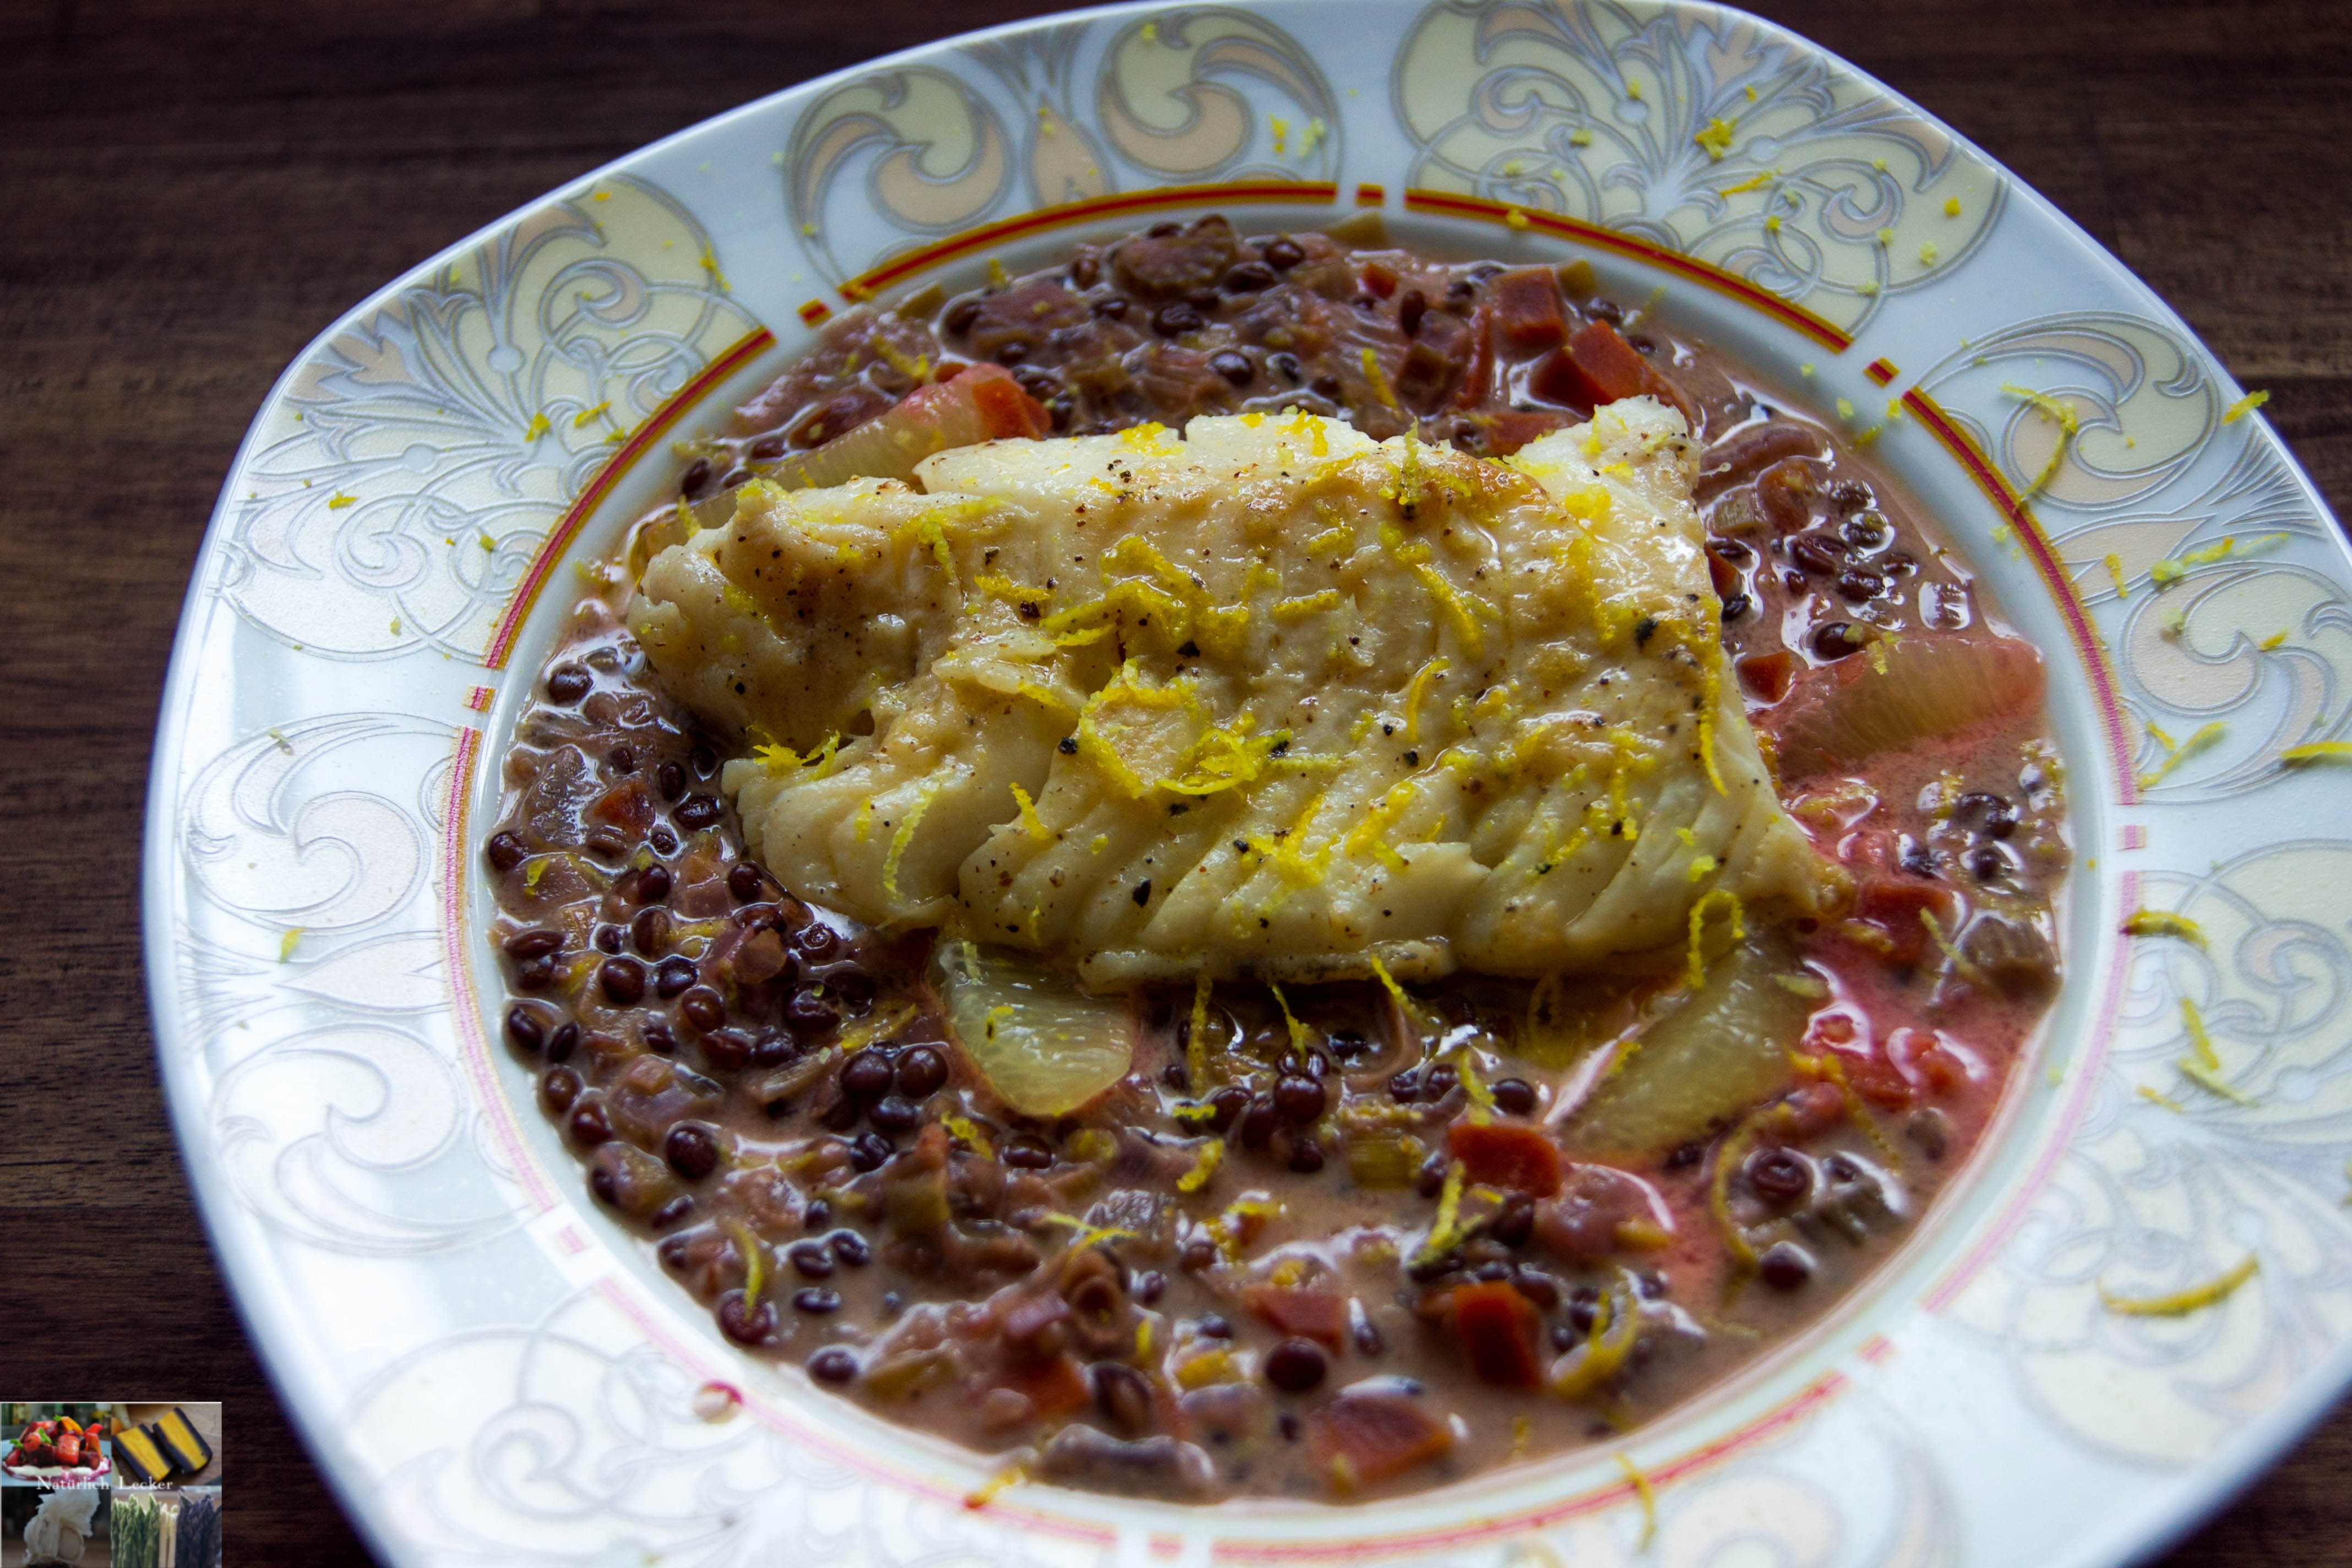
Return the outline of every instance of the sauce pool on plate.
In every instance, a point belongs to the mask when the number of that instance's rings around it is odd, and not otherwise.
[[[818,1386],[1059,1483],[1179,1500],[1381,1497],[1602,1442],[1721,1380],[1821,1317],[1904,1240],[1974,1146],[2058,980],[2050,906],[2068,866],[2063,786],[2032,647],[2003,631],[1966,567],[1852,446],[1717,353],[1601,296],[1587,269],[1452,263],[1310,234],[1245,237],[1215,216],[1076,249],[1055,269],[847,318],[689,456],[676,507],[649,517],[573,616],[505,757],[507,804],[484,849],[502,912],[506,1035],[602,1204],[652,1238],[663,1268],[746,1350],[799,1364]],[[794,751],[727,716],[727,696],[660,676],[632,626],[632,597],[758,491],[917,479],[914,458],[973,441],[1181,432],[1201,416],[1340,417],[1391,453],[1520,462],[1495,481],[1540,508],[1523,473],[1623,399],[1688,432],[1700,646],[1685,661],[1731,681],[1823,899],[1776,912],[1704,893],[1731,852],[1677,861],[1674,942],[1549,973],[1389,965],[1341,952],[1325,981],[1228,956],[1200,984],[1158,967],[1108,993],[1081,988],[1042,940],[1000,951],[927,920],[861,922],[801,896],[745,848],[744,780],[772,764],[811,789],[891,739],[848,730]],[[1415,709],[1403,782],[1476,773],[1485,690]],[[1228,757],[1287,758],[1253,717],[1166,793],[1170,816],[1245,808]],[[1127,605],[1115,631],[1128,665],[1166,659],[1170,692],[1202,654],[1150,643],[1146,608]],[[1434,585],[1416,631],[1483,647],[1478,615]],[[1005,795],[990,831],[1054,833],[1043,786]],[[1599,840],[1692,833],[1624,807],[1594,816]],[[1672,640],[1648,615],[1613,634],[1630,665]],[[961,593],[986,562],[942,537],[934,552]],[[917,824],[880,826],[894,886]],[[1055,767],[1084,765],[1074,720]],[[1560,861],[1616,847],[1564,838]],[[836,901],[889,907],[864,885]]]

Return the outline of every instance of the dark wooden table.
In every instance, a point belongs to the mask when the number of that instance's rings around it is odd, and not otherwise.
[[[241,1564],[361,1562],[365,1556],[288,1425],[238,1321],[191,1203],[155,1084],[138,943],[136,857],[151,734],[169,645],[201,530],[247,417],[289,358],[350,303],[445,243],[635,145],[797,80],[945,34],[1048,8],[1010,0],[951,5],[908,0],[147,0],[137,5],[13,0],[0,9],[0,569],[11,589],[0,733],[0,804],[12,822],[0,988],[11,1010],[0,1087],[0,1398],[220,1398],[237,1457],[226,1531]],[[2352,503],[2352,4],[2243,5],[2208,0],[1791,0],[1762,7],[1924,102],[2060,205],[2179,308],[2245,384],[2272,391],[2268,413],[2342,515]],[[2351,1410],[2168,1560],[2175,1566],[2352,1564]]]

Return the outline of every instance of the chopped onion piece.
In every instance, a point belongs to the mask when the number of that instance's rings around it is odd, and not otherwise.
[[[1061,977],[1034,965],[964,942],[943,943],[934,965],[934,980],[951,1034],[999,1097],[1013,1110],[1030,1116],[1054,1116],[1074,1111],[1121,1079],[1131,1066],[1136,1030],[1130,1008],[1123,998],[1089,996]]]
[[[859,478],[911,479],[919,462],[937,452],[996,439],[1041,437],[1052,429],[1045,412],[1001,365],[981,364],[968,367],[951,380],[919,387],[893,408],[805,452],[794,454],[755,472],[755,477],[791,489],[834,487]],[[734,515],[735,493],[730,490],[695,504],[694,514],[701,527],[721,527]]]
[[[1789,779],[1853,764],[1880,752],[1898,751],[1927,739],[1948,737],[2027,710],[2041,700],[2043,678],[2042,659],[2033,647],[2021,638],[1914,634],[1870,648],[1802,677],[1790,697],[1760,721],[1774,731],[1783,777]]]
[[[1708,1133],[1788,1084],[1793,1077],[1786,1052],[1801,1039],[1813,1004],[1778,981],[1793,971],[1793,956],[1784,939],[1768,932],[1710,963],[1702,987],[1661,997],[1662,1014],[1630,1042],[1568,1124],[1567,1141],[1573,1151],[1618,1154],[1658,1154]]]

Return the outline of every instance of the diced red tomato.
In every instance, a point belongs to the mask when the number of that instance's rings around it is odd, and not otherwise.
[[[961,388],[982,412],[990,438],[1026,437],[1041,438],[1051,433],[1052,422],[1047,411],[1019,384],[1007,370],[997,364],[982,363],[971,366],[959,380]],[[908,396],[908,404],[922,395],[922,388]]]
[[[1901,875],[1865,877],[1860,884],[1853,910],[1853,918],[1882,931],[1886,941],[1885,957],[1901,964],[1916,963],[1928,951],[1932,941],[1921,913],[1930,916],[1948,936],[1954,927],[1954,897],[1950,889],[1926,879]]]
[[[1868,658],[1844,658],[1813,669],[1801,681],[1794,702],[1774,720],[1784,777],[1793,782],[1818,773],[1847,773],[1877,753],[1906,750],[1929,738],[1955,739],[1985,726],[2013,721],[2040,703],[2046,681],[2042,660],[2034,646],[2020,638],[1974,632],[1918,637],[1875,644]]]
[[[1744,483],[1775,463],[1790,457],[1820,458],[1823,449],[1823,437],[1815,427],[1777,418],[1746,426],[1712,445],[1702,458],[1700,477],[1694,489],[1694,499],[1702,505],[1738,484]]]
[[[1939,1044],[1929,1047],[1916,1057],[1915,1068],[1929,1092],[1940,1095],[1949,1093],[1968,1084],[1972,1077],[1965,1061],[1957,1054]]]
[[[1445,1453],[1453,1445],[1453,1433],[1445,1422],[1421,1400],[1394,1387],[1349,1388],[1308,1417],[1310,1451],[1324,1467],[1343,1459],[1353,1480],[1369,1483],[1386,1479]]]
[[[1381,299],[1386,299],[1394,294],[1398,282],[1398,276],[1381,263],[1370,262],[1364,266],[1361,275],[1362,284],[1368,291]]]
[[[742,985],[759,984],[783,972],[789,958],[777,933],[771,930],[761,930],[741,943],[734,952],[731,964],[733,977]]]
[[[1797,668],[1794,657],[1786,649],[1739,658],[1736,667],[1743,689],[1762,702],[1777,703],[1786,697],[1792,685]]]
[[[1461,1162],[1469,1181],[1548,1198],[1560,1190],[1562,1163],[1559,1147],[1549,1136],[1532,1127],[1461,1120],[1448,1129],[1448,1145],[1453,1158]]]
[[[1003,1311],[1002,1330],[1005,1341],[1014,1344],[1024,1344],[1034,1340],[1045,1329],[1067,1319],[1071,1315],[1067,1300],[1057,1291],[1046,1290],[1015,1302]]]
[[[1510,342],[1521,350],[1542,350],[1555,347],[1567,340],[1567,325],[1554,276],[1549,268],[1527,268],[1507,270],[1491,279],[1490,289],[1496,326]]]
[[[1476,421],[1485,430],[1486,453],[1496,457],[1510,456],[1533,440],[1571,423],[1570,416],[1557,412],[1509,410],[1476,416]]]
[[[1455,408],[1469,409],[1487,400],[1489,370],[1493,358],[1491,348],[1493,321],[1491,307],[1482,302],[1470,320],[1471,350],[1454,390],[1453,400]],[[1489,448],[1508,455],[1505,450],[1494,447],[1493,426],[1489,426]],[[1533,439],[1532,434],[1521,439]]]
[[[1916,1101],[1912,1087],[1899,1069],[1881,1055],[1869,1055],[1838,1058],[1849,1086],[1870,1103],[1890,1110],[1906,1110]]]
[[[1890,828],[1867,826],[1858,827],[1838,838],[1832,851],[1836,858],[1862,880],[1871,880],[1873,874],[1893,875],[1898,867],[1899,848],[1895,833]]]
[[[1604,1163],[1578,1163],[1564,1177],[1562,1194],[1537,1206],[1534,1237],[1540,1247],[1563,1258],[1589,1262],[1607,1258],[1625,1248],[1631,1235],[1671,1233],[1673,1215],[1654,1189],[1633,1173]]]
[[[1867,1016],[1843,1003],[1817,1011],[1811,1016],[1800,1050],[1812,1056],[1830,1049],[1859,1054],[1871,1048],[1872,1039]]]
[[[1812,503],[1820,489],[1811,459],[1792,457],[1770,466],[1757,479],[1754,486],[1760,510],[1778,534],[1785,535],[1804,530],[1812,520]]]
[[[1550,397],[1593,407],[1646,392],[1654,372],[1610,322],[1597,321],[1587,323],[1537,372],[1537,390]]]
[[[1336,1351],[1341,1347],[1348,1322],[1346,1300],[1337,1291],[1257,1284],[1245,1289],[1243,1301],[1247,1308],[1286,1334],[1315,1340]]]
[[[1003,1382],[1030,1398],[1037,1416],[1049,1417],[1072,1412],[1087,1405],[1092,1396],[1083,1370],[1073,1357],[1062,1353],[1046,1360],[1020,1362],[1008,1368]]]
[[[1784,1103],[1788,1110],[1788,1130],[1791,1136],[1801,1138],[1813,1136],[1835,1127],[1846,1118],[1847,1109],[1844,1096],[1835,1086],[1825,1082],[1816,1082],[1792,1093]]]
[[[633,836],[642,836],[652,825],[655,814],[642,784],[633,779],[605,792],[590,806],[589,815],[619,827]]]
[[[1533,1387],[1541,1375],[1536,1342],[1541,1325],[1540,1313],[1517,1289],[1504,1280],[1458,1286],[1450,1296],[1453,1326],[1473,1371],[1483,1382],[1507,1387]]]
[[[1672,381],[1655,369],[1608,321],[1590,321],[1538,366],[1529,384],[1535,394],[1552,401],[1592,409],[1631,396],[1649,395],[1679,410],[1692,428],[1697,428],[1696,412]]]
[[[1947,1094],[1968,1084],[1972,1077],[1968,1061],[1948,1044],[1940,1031],[1931,1034],[1922,1029],[1900,1028],[1888,1038],[1885,1052],[1890,1062],[1916,1090],[1931,1096]]]
[[[1740,568],[1722,552],[1717,545],[1710,542],[1706,551],[1711,586],[1718,597],[1727,597],[1743,587],[1745,580]]]

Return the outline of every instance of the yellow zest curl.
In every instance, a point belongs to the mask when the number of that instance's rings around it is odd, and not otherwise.
[[[1198,1147],[1195,1152],[1193,1166],[1177,1179],[1178,1190],[1188,1194],[1197,1192],[1208,1183],[1219,1166],[1224,1149],[1223,1139],[1213,1138]]]
[[[2029,497],[2044,489],[2056,476],[2064,460],[2069,444],[2079,432],[2079,417],[2073,405],[2043,393],[2004,383],[2000,390],[2029,403],[2060,427],[2060,438],[2049,460],[2024,494]]]
[[[1656,1495],[1654,1487],[1648,1478],[1626,1454],[1621,1452],[1614,1456],[1641,1504],[1643,1519],[1642,1532],[1636,1542],[1636,1551],[1647,1550],[1654,1538],[1656,1527]]]
[[[2174,937],[2188,941],[2200,948],[2208,947],[2207,936],[2196,921],[2171,912],[2142,910],[2131,915],[2119,929],[2126,934],[2139,937]]]
[[[1743,941],[1745,936],[1744,909],[1738,896],[1728,889],[1718,888],[1709,891],[1694,903],[1688,921],[1688,960],[1686,974],[1689,985],[1696,990],[1705,981],[1704,930],[1710,913],[1718,909],[1727,910],[1733,942]]]
[[[2111,1311],[2126,1316],[2179,1317],[2222,1302],[2259,1272],[2259,1257],[2250,1254],[2242,1262],[2226,1273],[2201,1285],[2175,1293],[2151,1298],[2129,1298],[2114,1295],[2104,1285],[2097,1287],[2101,1302]]]

